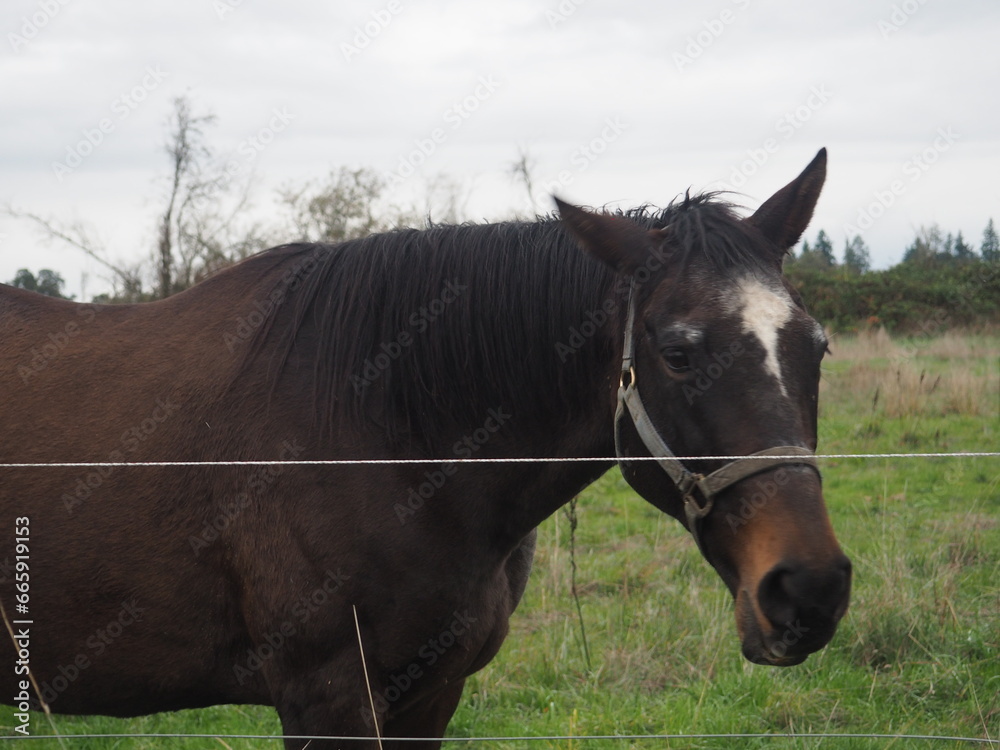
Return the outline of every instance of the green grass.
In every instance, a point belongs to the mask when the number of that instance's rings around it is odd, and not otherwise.
[[[780,669],[751,665],[740,656],[729,595],[680,525],[637,498],[614,470],[580,496],[576,540],[577,580],[591,662],[585,660],[579,623],[570,593],[570,530],[564,510],[542,524],[533,576],[502,652],[489,666],[468,680],[464,699],[448,730],[453,737],[590,734],[812,732],[935,734],[1000,739],[1000,460],[982,459],[844,459],[823,461],[827,502],[840,542],[855,563],[852,605],[831,645],[796,668]],[[894,342],[874,336],[838,341],[824,371],[819,449],[826,453],[995,451],[1000,443],[1000,337],[982,334],[974,337]],[[152,732],[280,733],[280,724],[269,708],[221,707],[121,721],[104,718],[54,717],[61,733]],[[821,739],[532,742],[531,748],[725,747],[766,748],[918,748],[954,746],[913,740]],[[101,740],[69,745],[90,748],[160,748],[166,744],[148,740]],[[224,746],[209,740],[169,740],[175,748]],[[259,747],[263,743],[226,739],[227,748]],[[9,733],[11,709],[4,707],[0,722]],[[45,734],[44,718],[35,716],[32,731]],[[529,747],[526,743],[501,742],[495,748]],[[54,741],[41,740],[30,747],[55,747]]]

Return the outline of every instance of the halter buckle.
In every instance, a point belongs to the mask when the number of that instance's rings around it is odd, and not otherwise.
[[[705,477],[700,474],[692,474],[685,478],[684,485],[679,487],[685,502],[686,511],[689,515],[693,514],[698,518],[704,518],[711,510],[714,504],[714,495],[707,493],[700,483]],[[698,495],[700,495],[703,502],[699,502]]]

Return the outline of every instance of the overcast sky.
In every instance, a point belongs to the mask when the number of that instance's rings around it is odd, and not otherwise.
[[[118,260],[148,256],[167,163],[161,146],[173,97],[188,93],[199,111],[217,115],[208,140],[239,169],[256,174],[258,211],[270,213],[275,186],[305,182],[341,165],[370,167],[392,179],[397,200],[422,205],[427,180],[444,173],[461,184],[470,218],[497,219],[528,210],[524,191],[508,174],[521,148],[534,157],[540,211],[549,211],[546,192],[586,205],[664,204],[686,189],[735,188],[750,209],[796,175],[822,146],[829,148],[829,178],[807,238],[824,227],[840,254],[847,234],[861,233],[879,267],[897,263],[918,226],[936,223],[978,245],[988,218],[1000,219],[1000,4],[983,0],[853,0],[815,5],[787,0],[489,2],[386,0],[333,3],[249,0],[5,0],[0,22],[0,201],[63,221],[88,221]],[[28,225],[3,219],[0,223],[0,280],[10,280],[19,267],[56,269],[66,278],[69,293],[89,297],[108,288],[102,269],[71,248],[45,245]]]

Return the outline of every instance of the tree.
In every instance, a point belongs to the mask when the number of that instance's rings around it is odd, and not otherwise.
[[[428,226],[433,223],[456,224],[467,221],[467,206],[471,193],[471,186],[464,184],[449,174],[441,172],[430,177],[425,181],[423,210],[419,212]],[[397,212],[397,224],[405,223],[419,226],[418,212],[416,208],[409,212]],[[513,218],[517,218],[516,212]]]
[[[532,213],[537,213],[537,206],[534,191],[533,171],[536,165],[536,161],[527,148],[520,146],[518,150],[518,158],[509,165],[508,173],[514,181],[522,183],[526,191],[527,203]],[[515,212],[515,218],[519,213]]]
[[[955,237],[952,249],[953,256],[958,261],[963,263],[971,261],[976,258],[976,254],[974,248],[965,242],[960,230]]]
[[[205,129],[216,121],[213,114],[194,115],[192,102],[186,97],[177,97],[168,122],[168,135],[165,149],[170,161],[166,206],[159,217],[157,255],[158,296],[162,297],[186,289],[212,273],[272,244],[271,234],[259,224],[247,220],[253,175],[240,176],[240,164],[236,159],[223,164],[207,141]]]
[[[180,233],[179,218],[174,216],[178,201],[183,200],[182,192],[190,193],[201,188],[202,161],[210,157],[210,152],[204,144],[204,127],[214,121],[214,115],[193,116],[190,101],[186,96],[174,98],[174,108],[169,121],[170,129],[165,149],[171,163],[172,172],[167,204],[159,221],[158,244],[158,267],[159,297],[164,298],[174,292],[173,276],[175,236]]]
[[[114,291],[111,297],[114,301],[132,302],[150,298],[143,291],[144,264],[140,262],[129,263],[109,260],[109,252],[93,228],[79,221],[65,223],[54,219],[18,209],[8,204],[4,206],[0,213],[15,219],[27,220],[42,232],[44,241],[58,241],[69,245],[77,249],[106,268],[111,274],[110,278]]]
[[[112,254],[93,228],[80,222],[65,223],[8,206],[1,212],[11,217],[28,220],[41,230],[46,239],[67,243],[103,265],[111,274],[112,293],[100,296],[102,302],[139,302],[166,296],[186,288],[213,272],[268,245],[267,233],[255,224],[248,225],[243,218],[249,205],[250,175],[240,181],[218,161],[206,142],[204,128],[215,119],[210,115],[193,115],[191,102],[185,97],[178,97],[169,118],[166,148],[171,167],[164,208],[156,213],[156,244],[151,257],[129,262],[110,260]]]
[[[856,235],[849,241],[845,241],[844,259],[843,264],[846,269],[853,273],[862,274],[868,272],[871,268],[871,261],[869,249],[860,235]]]
[[[20,269],[10,283],[13,286],[45,295],[61,299],[73,299],[62,294],[62,288],[65,282],[60,274],[48,269],[41,269],[36,277],[29,269]]]
[[[914,263],[928,264],[941,259],[945,245],[941,229],[936,223],[929,226],[922,226],[918,229],[914,241],[906,248],[902,262],[907,264]]]
[[[33,273],[27,269],[19,269],[16,274],[13,280],[8,283],[12,286],[30,291],[37,291],[37,280]]]
[[[827,270],[836,266],[836,261],[833,255],[832,245],[824,230],[820,230],[815,246],[811,246],[807,240],[803,242],[801,253],[792,263],[795,268],[807,270]]]
[[[949,260],[953,259],[954,255],[953,251],[954,241],[954,237],[952,233],[948,232],[944,240],[941,251],[937,254],[944,259]]]
[[[813,251],[827,268],[836,266],[836,260],[834,255],[833,246],[825,230],[821,229],[818,234],[815,246]]]
[[[992,263],[1000,262],[1000,239],[994,227],[994,223],[991,217],[984,231],[980,249],[980,255],[984,261]]]
[[[383,205],[387,183],[379,174],[368,168],[352,169],[344,167],[331,172],[324,183],[309,182],[298,188],[284,188],[279,194],[290,214],[291,231],[296,240],[333,243],[358,238],[413,222],[413,216],[392,206]]]

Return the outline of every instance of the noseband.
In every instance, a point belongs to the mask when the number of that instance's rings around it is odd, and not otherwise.
[[[624,342],[622,368],[615,422],[615,444],[620,466],[626,461],[622,446],[622,429],[627,411],[643,444],[682,494],[687,527],[704,555],[706,551],[700,533],[701,522],[713,509],[716,496],[724,490],[743,479],[785,465],[810,465],[819,475],[819,470],[813,452],[798,446],[778,446],[765,449],[728,463],[707,475],[689,471],[670,449],[653,424],[639,394],[634,366],[634,325],[637,305],[634,278],[630,289]],[[696,493],[701,495],[702,503],[697,499]]]

